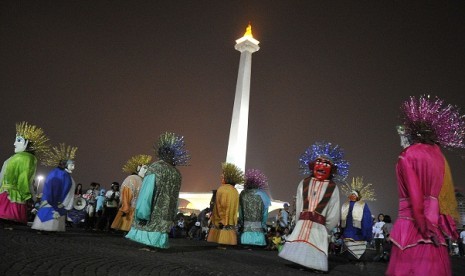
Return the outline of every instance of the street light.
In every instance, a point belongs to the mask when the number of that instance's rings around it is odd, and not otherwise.
[[[41,175],[38,175],[37,178],[38,181],[37,186],[37,195],[40,195],[41,191],[40,190],[40,185],[41,181],[45,178]]]

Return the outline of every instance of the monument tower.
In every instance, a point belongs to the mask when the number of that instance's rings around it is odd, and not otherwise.
[[[247,143],[248,119],[249,107],[250,89],[252,54],[253,53],[259,50],[259,41],[253,38],[251,25],[249,24],[244,35],[244,36],[236,40],[235,49],[241,52],[235,95],[231,124],[229,140],[227,153],[226,162],[234,164],[245,171]]]

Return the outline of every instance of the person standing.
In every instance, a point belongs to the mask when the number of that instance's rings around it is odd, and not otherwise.
[[[96,228],[96,199],[100,192],[97,188],[98,183],[94,182],[91,182],[89,188],[83,196],[84,199],[86,199],[87,204],[86,208],[85,227],[86,230],[90,230],[94,229],[95,226]]]
[[[283,231],[285,230],[283,229],[289,228],[289,202],[288,204],[287,202],[283,204],[283,209],[280,209],[279,211],[277,221],[279,222],[277,223],[278,229],[276,230]]]
[[[383,253],[380,259],[382,261],[389,261],[390,254],[392,246],[392,243],[390,239],[390,233],[392,230],[393,225],[391,219],[390,215],[385,215],[384,217],[384,221],[385,223],[382,228],[384,237],[385,239],[383,245],[384,243],[383,249]]]
[[[459,254],[462,258],[465,254],[465,225],[462,226],[462,231],[460,232],[459,239]]]
[[[118,207],[120,199],[119,183],[114,181],[111,185],[111,189],[110,190],[106,192],[105,197],[105,221],[104,230],[109,231],[118,211]]]
[[[399,213],[390,235],[390,239],[393,243],[389,264],[385,275],[452,275],[450,260],[445,235],[455,240],[457,236],[454,219],[458,219],[457,205],[452,178],[447,161],[442,153],[440,146],[447,148],[464,148],[465,124],[464,117],[459,114],[459,109],[455,106],[445,104],[443,100],[425,95],[418,98],[412,97],[403,103],[401,108],[403,126],[397,128],[401,138],[406,138],[408,143],[399,156],[396,167],[399,198]]]
[[[35,195],[33,187],[33,183],[38,160],[41,160],[44,154],[49,151],[48,139],[45,135],[42,129],[34,125],[31,125],[26,122],[16,123],[16,138],[14,144],[14,154],[4,162],[0,175],[0,219],[5,220],[5,229],[13,230],[11,224],[15,222],[23,224],[27,224],[28,219],[27,210],[28,201],[35,201]]]
[[[245,174],[245,178],[244,189],[241,193],[239,199],[240,204],[239,213],[239,223],[242,229],[241,234],[241,244],[245,245],[266,246],[267,243],[265,235],[267,227],[268,209],[271,204],[271,200],[266,192],[268,188],[267,179],[265,175],[260,171],[256,169],[248,169]]]
[[[148,155],[141,154],[131,157],[123,167],[123,171],[130,174],[123,182],[121,188],[121,198],[119,210],[111,226],[112,229],[128,232],[130,230],[133,220],[136,203],[143,179],[146,173],[152,157]]]
[[[51,166],[56,165],[58,166],[48,174],[45,181],[40,205],[37,214],[31,227],[33,229],[43,231],[65,231],[67,215],[67,212],[73,208],[75,184],[71,176],[75,166],[74,159],[77,151],[77,147],[66,146],[63,142],[57,147],[53,147],[51,151],[46,158],[45,165]]]
[[[372,230],[373,237],[375,242],[375,246],[376,254],[375,259],[379,259],[382,255],[384,250],[384,242],[385,238],[383,232],[383,227],[385,223],[384,220],[384,214],[380,213],[377,218],[377,222],[373,225]]]
[[[159,138],[155,149],[159,160],[150,165],[144,178],[142,186],[136,204],[134,222],[126,237],[131,240],[151,247],[162,248],[169,248],[169,233],[172,225],[177,213],[177,206],[182,177],[176,166],[182,166],[187,165],[190,158],[188,151],[185,148],[184,138],[173,133],[165,132]]]
[[[343,151],[339,146],[324,142],[316,142],[303,153],[300,158],[300,167],[303,173],[310,176],[302,180],[298,186],[296,197],[296,210],[297,222],[292,232],[288,237],[279,255],[280,257],[290,261],[318,271],[328,272],[328,255],[329,241],[328,237],[330,230],[334,228],[339,223],[340,215],[340,207],[339,190],[335,182],[343,182],[348,174],[349,163],[343,159],[344,155]]]
[[[198,216],[198,221],[200,222],[201,232],[201,239],[205,239],[206,236],[208,232],[209,226],[209,222],[211,214],[211,210],[210,207],[207,207],[200,212]]]
[[[237,229],[238,217],[239,195],[235,187],[236,184],[244,183],[244,174],[238,167],[230,163],[222,163],[222,174],[221,178],[222,183],[216,193],[215,201],[211,218],[211,224],[207,239],[208,242],[214,242],[220,244],[220,249],[226,249],[225,245],[237,245]]]
[[[98,194],[95,198],[95,222],[93,230],[97,230],[101,231],[105,229],[106,222],[107,220],[105,212],[106,192],[107,191],[103,188],[99,190]]]
[[[343,205],[341,209],[341,225],[343,242],[348,253],[347,256],[350,259],[361,260],[362,256],[365,252],[367,247],[367,243],[372,240],[372,216],[368,205],[364,200],[375,200],[375,195],[371,184],[369,183],[365,185],[362,177],[355,177],[350,185],[343,185],[342,188],[348,199]]]

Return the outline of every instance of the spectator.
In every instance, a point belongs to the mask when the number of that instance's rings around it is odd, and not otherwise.
[[[460,233],[458,241],[459,250],[459,254],[462,258],[465,254],[465,225],[463,225],[462,230]]]
[[[288,237],[290,232],[289,228],[284,228],[283,232],[281,237],[283,241],[283,244],[287,239]]]
[[[95,213],[96,221],[94,227],[95,230],[103,230],[105,225],[105,189],[101,189],[98,196],[96,198],[96,202]]]
[[[343,241],[342,236],[340,232],[335,232],[332,236],[331,234],[330,248],[329,250],[331,254],[336,254],[334,255],[340,254],[343,247]]]
[[[189,239],[200,240],[201,240],[202,236],[202,231],[201,224],[198,220],[190,229],[188,235]]]
[[[277,219],[278,223],[277,225],[279,230],[283,231],[284,229],[289,227],[289,202],[288,204],[287,202],[283,204],[284,209],[280,209],[278,213],[278,217]]]
[[[393,226],[390,215],[385,215],[384,217],[384,221],[385,223],[382,228],[384,237],[383,249],[383,253],[380,259],[382,261],[389,261],[390,252],[392,247],[392,243],[390,239],[390,233],[392,229]]]
[[[86,214],[86,227],[84,227],[88,230],[93,230],[96,225],[96,196],[97,198],[99,192],[97,189],[97,184],[99,183],[93,182],[90,185],[90,187],[83,196],[87,201]]]
[[[383,253],[383,247],[384,237],[382,228],[385,223],[384,220],[384,214],[380,213],[377,218],[377,222],[374,223],[372,230],[373,236],[375,243],[376,256],[373,258],[378,259],[379,259]]]
[[[198,221],[200,222],[202,238],[203,239],[205,238],[208,231],[210,217],[211,213],[211,209],[208,207],[207,207],[199,213],[198,217]]]
[[[74,193],[75,197],[77,197],[82,196],[83,192],[82,191],[82,184],[80,183],[79,182],[76,186]]]
[[[114,181],[111,185],[111,189],[105,194],[105,216],[104,229],[105,231],[109,231],[118,211],[118,207],[120,200],[119,183]]]
[[[283,244],[282,235],[280,230],[275,230],[274,233],[269,239],[268,245],[270,245],[265,249],[269,250],[274,251],[274,250],[281,251]]]

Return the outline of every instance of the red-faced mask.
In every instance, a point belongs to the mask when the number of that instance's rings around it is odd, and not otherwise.
[[[358,201],[358,196],[356,194],[352,193],[353,194],[350,194],[348,198],[349,200],[354,202],[357,201]]]
[[[332,165],[330,161],[329,161],[325,159],[319,158],[315,160],[315,166],[314,164],[313,174],[316,179],[322,181],[326,180],[330,177]]]

